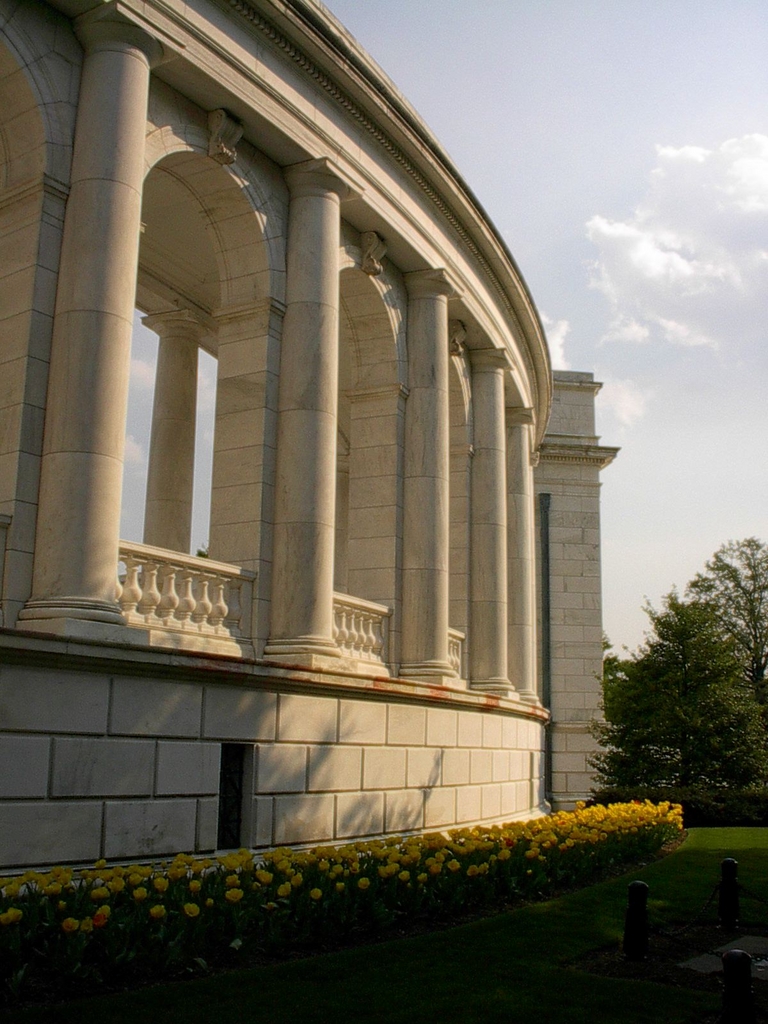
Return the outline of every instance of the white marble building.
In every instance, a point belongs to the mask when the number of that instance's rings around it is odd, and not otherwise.
[[[513,258],[440,145],[388,79],[318,0],[0,0],[0,649],[0,867],[331,840],[523,817],[586,795],[588,722],[596,711],[600,660],[599,472],[615,455],[594,437],[592,376],[552,373],[539,316]],[[160,335],[143,544],[121,541],[119,529],[133,313]],[[189,555],[198,350],[218,360],[209,560]]]

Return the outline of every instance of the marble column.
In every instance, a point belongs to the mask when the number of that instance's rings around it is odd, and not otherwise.
[[[258,656],[262,655],[270,630],[275,472],[280,344],[284,313],[284,303],[274,299],[259,299],[250,304],[222,310],[215,317],[218,357],[209,546],[209,557],[240,566],[257,574],[250,634],[256,643]]]
[[[151,63],[163,55],[159,44],[134,25],[108,18],[80,22],[77,31],[85,50],[80,87],[70,189],[65,213],[49,373],[32,595],[20,617],[19,627],[66,633],[103,633],[102,627],[124,624],[115,600],[129,371],[144,169],[144,144]]]
[[[532,410],[521,408],[509,408],[507,412],[507,470],[508,570],[509,586],[508,619],[509,679],[524,701],[538,703],[536,675],[535,530],[533,475],[531,457]]]
[[[505,351],[492,349],[471,351],[474,443],[471,477],[471,525],[469,676],[471,687],[507,694],[510,690],[507,662],[507,617],[508,613],[506,443],[504,374],[509,365]]]
[[[337,432],[340,203],[350,191],[329,160],[319,159],[292,166],[285,172],[291,195],[288,224],[286,306],[281,345],[279,390],[273,574],[270,639],[265,650],[266,656],[301,664],[316,656],[340,655],[333,637],[333,607]]]
[[[336,512],[334,564],[334,582],[335,590],[344,593],[349,593],[348,577],[349,567],[349,507],[350,485],[350,452],[341,450],[338,455],[337,464]],[[343,438],[340,438],[340,446],[343,445]]]
[[[404,483],[401,674],[404,678],[441,682],[454,675],[448,661],[449,594],[449,524],[450,458],[448,296],[454,292],[443,270],[408,273],[405,278],[409,294],[407,330],[409,393],[406,405],[404,455]]]
[[[187,310],[174,310],[142,318],[143,325],[159,334],[159,340],[149,457],[144,529],[144,543],[184,553],[190,553],[195,449],[198,353],[203,328],[198,318]]]

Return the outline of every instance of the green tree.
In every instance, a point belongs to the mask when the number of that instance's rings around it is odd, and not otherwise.
[[[604,749],[591,760],[602,786],[742,786],[764,781],[768,770],[765,733],[758,704],[743,677],[733,641],[724,640],[712,609],[705,603],[682,600],[674,590],[665,598],[661,612],[645,607],[653,628],[645,645],[629,660],[606,654],[603,681],[605,722],[595,725],[595,733]]]
[[[768,547],[755,537],[739,541],[731,541],[723,545],[706,564],[705,571],[698,574],[688,585],[688,595],[705,604],[711,609],[724,636],[732,641],[745,678],[753,688],[757,698],[764,706],[768,701],[768,687],[766,683],[766,672],[768,668]]]

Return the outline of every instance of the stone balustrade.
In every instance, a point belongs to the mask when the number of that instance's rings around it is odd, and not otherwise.
[[[448,633],[448,659],[451,668],[458,678],[463,678],[463,650],[464,642],[466,638],[464,633],[455,629],[449,628]]]
[[[345,594],[334,593],[333,605],[334,619],[334,638],[343,655],[363,661],[379,663],[386,666],[388,660],[388,626],[391,610],[385,606]]]
[[[253,586],[257,574],[230,564],[183,554],[144,544],[121,541],[119,549],[120,563],[126,568],[119,574],[117,600],[128,625],[169,634],[185,634],[189,637],[209,637],[227,640],[248,639]]]

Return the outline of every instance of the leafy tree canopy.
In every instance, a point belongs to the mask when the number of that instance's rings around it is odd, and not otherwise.
[[[662,611],[646,606],[652,629],[645,645],[631,659],[621,659],[609,653],[605,657],[603,682],[605,722],[597,724],[594,731],[604,749],[592,759],[602,786],[741,786],[764,781],[768,770],[765,732],[755,694],[744,678],[735,641],[723,633],[718,616],[709,602],[683,601],[674,590],[664,600]]]
[[[722,635],[731,641],[742,668],[743,675],[753,688],[757,699],[763,704],[768,703],[768,687],[766,683],[766,672],[768,668],[768,547],[755,537],[739,541],[731,541],[723,545],[706,564],[704,572],[698,574],[688,585],[687,593],[689,597],[707,605],[713,614]]]

